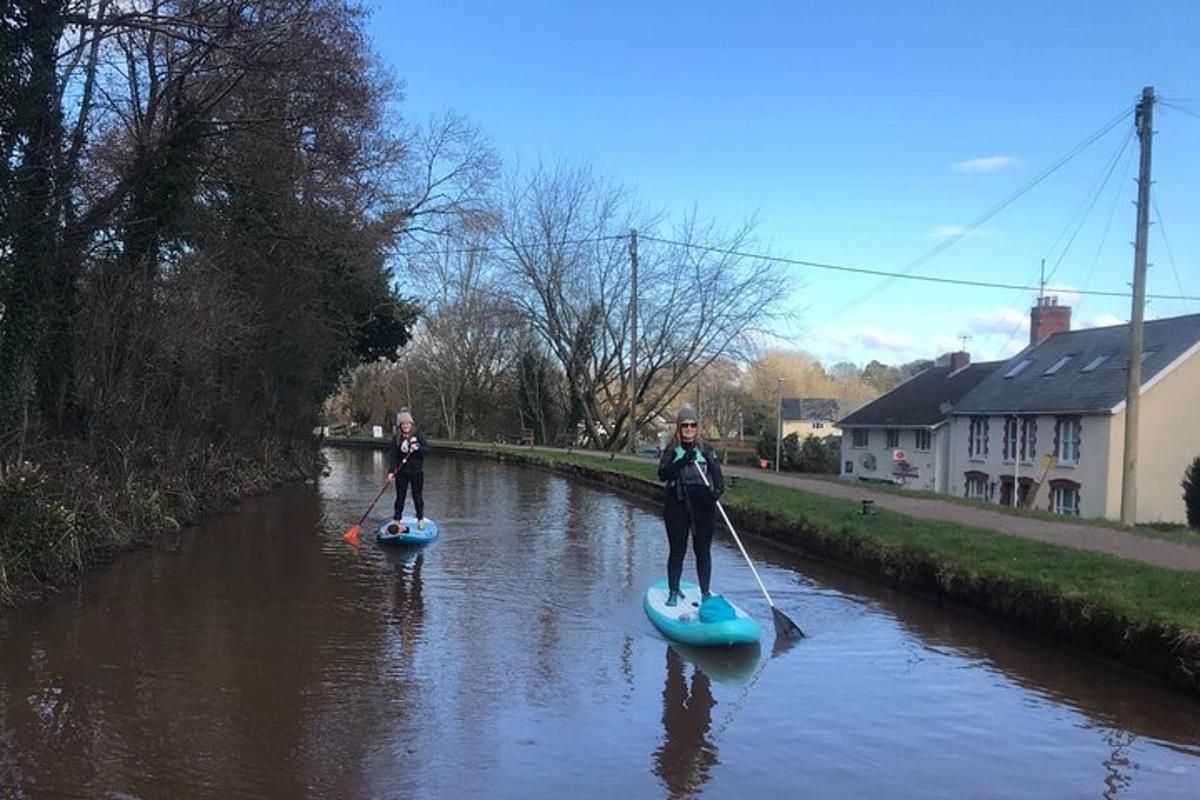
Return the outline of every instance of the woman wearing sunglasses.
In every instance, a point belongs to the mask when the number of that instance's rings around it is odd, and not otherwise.
[[[676,606],[681,596],[680,584],[690,528],[693,532],[693,542],[700,588],[704,597],[710,596],[711,560],[710,554],[716,501],[725,490],[720,466],[713,449],[700,439],[696,412],[690,404],[685,404],[677,413],[675,434],[661,456],[658,470],[660,479],[666,482],[664,518],[669,545],[667,606]],[[705,485],[701,469],[712,488]]]

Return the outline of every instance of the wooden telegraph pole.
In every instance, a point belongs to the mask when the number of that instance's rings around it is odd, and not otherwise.
[[[631,284],[630,314],[631,324],[630,398],[629,419],[629,429],[627,449],[631,454],[636,452],[637,420],[636,416],[637,398],[637,357],[638,353],[637,322],[638,235],[636,228],[630,231]]]
[[[1130,345],[1125,414],[1121,522],[1126,525],[1135,525],[1137,517],[1137,467],[1141,372],[1146,281],[1148,228],[1149,224],[1152,124],[1153,107],[1156,98],[1153,87],[1145,87],[1135,115],[1135,126],[1141,147],[1138,186],[1133,292],[1130,328]]]

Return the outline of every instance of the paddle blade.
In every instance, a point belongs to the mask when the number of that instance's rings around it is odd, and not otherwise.
[[[343,539],[347,542],[353,545],[357,545],[359,541],[359,537],[360,525],[354,525],[344,534]]]
[[[796,640],[804,638],[805,634],[802,631],[793,621],[777,608],[772,606],[773,617],[777,636],[785,639]]]

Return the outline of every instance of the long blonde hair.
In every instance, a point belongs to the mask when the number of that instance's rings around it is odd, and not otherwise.
[[[680,426],[676,424],[674,431],[669,441],[669,449],[673,451],[675,448],[683,443],[680,434]],[[696,437],[693,443],[695,447],[703,451],[705,443],[700,433],[699,423],[697,421]]]

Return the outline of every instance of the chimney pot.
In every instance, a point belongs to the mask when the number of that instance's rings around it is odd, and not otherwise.
[[[1070,331],[1071,310],[1069,306],[1058,305],[1058,296],[1048,296],[1039,299],[1031,310],[1030,319],[1030,344],[1036,346],[1053,334]]]

